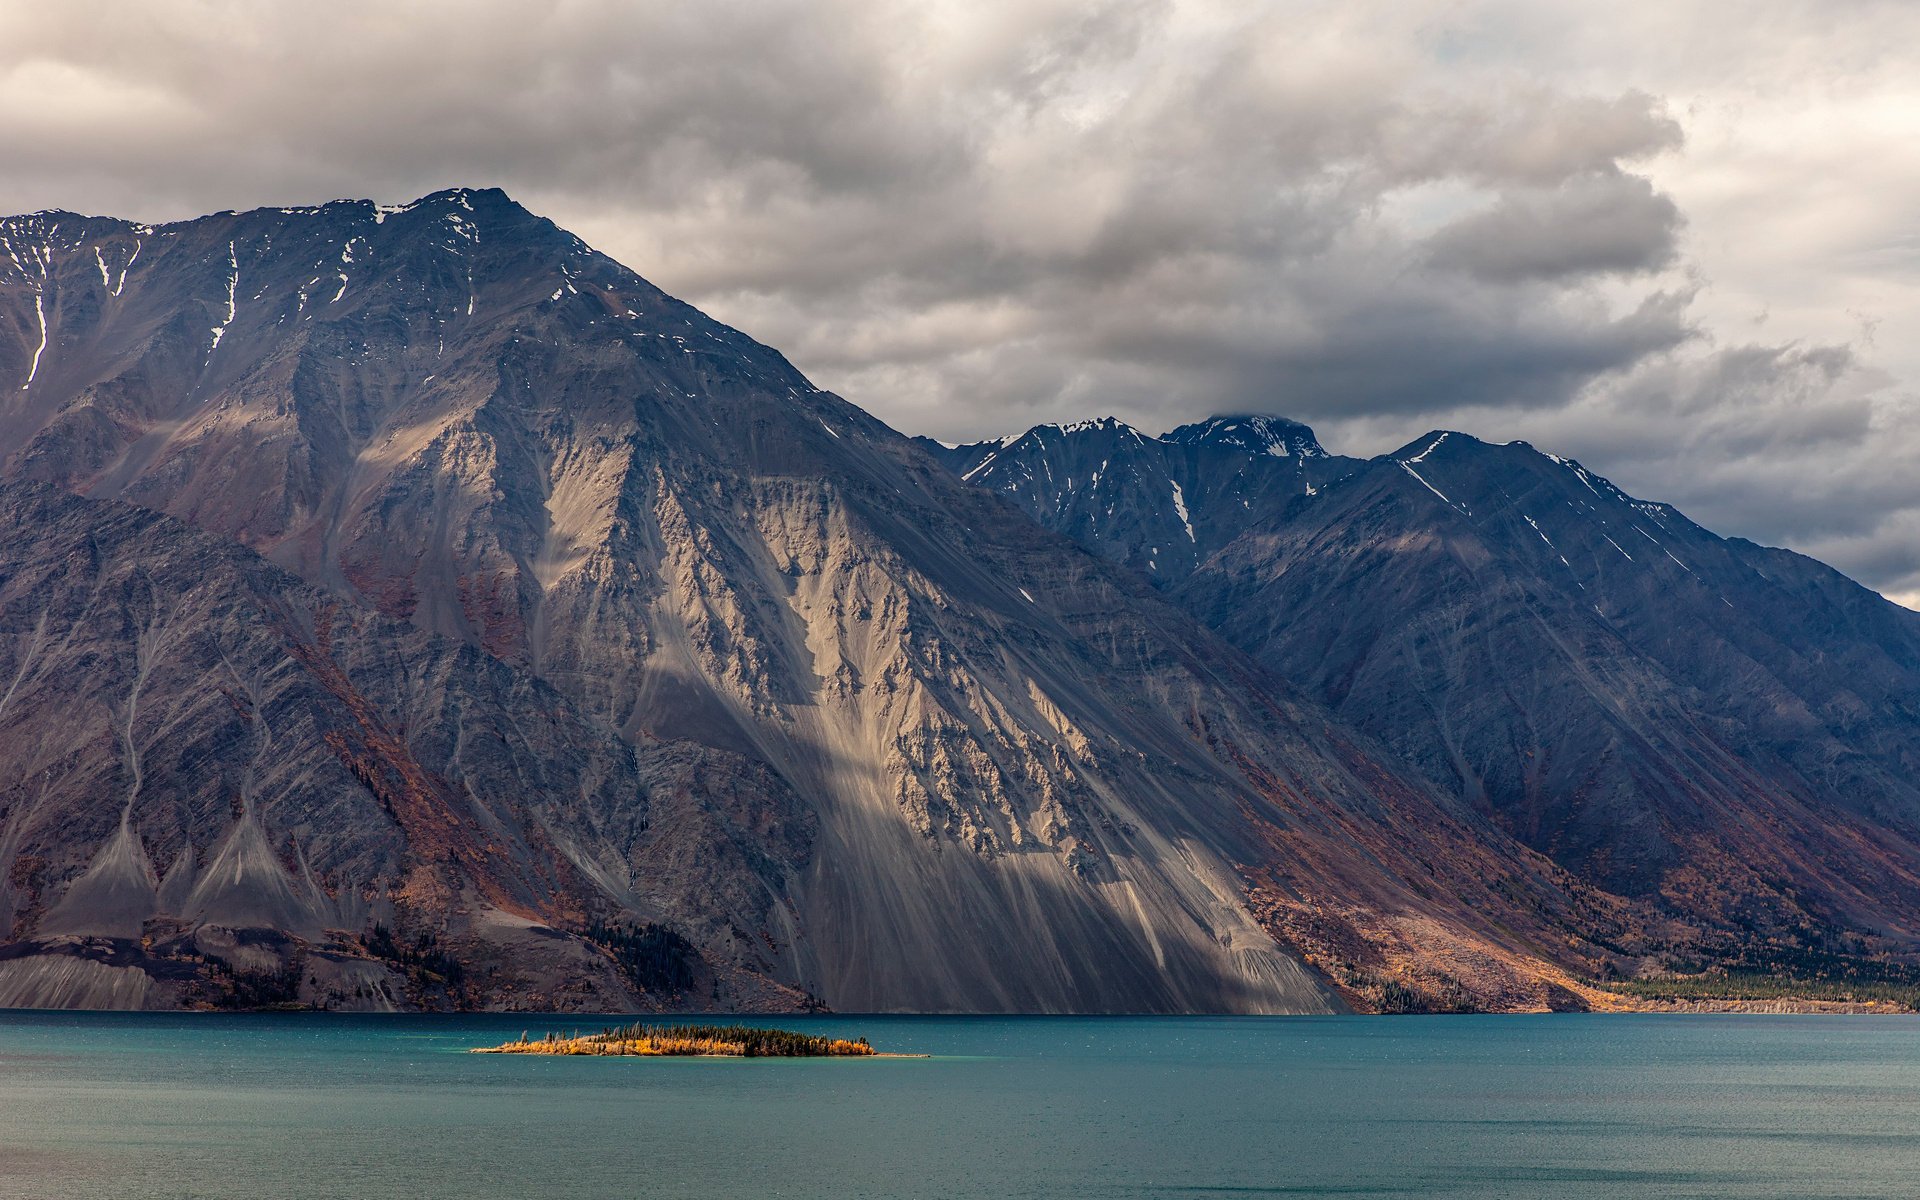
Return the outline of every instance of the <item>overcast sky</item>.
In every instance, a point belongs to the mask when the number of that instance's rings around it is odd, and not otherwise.
[[[1533,443],[1581,459],[1640,495],[1674,501],[1709,527],[1811,552],[1910,604],[1920,597],[1920,5],[1906,0],[1345,0],[1339,3],[781,3],[428,3],[0,0],[0,211],[64,208],[160,221],[221,209],[360,196],[398,202],[447,185],[498,185],[680,296],[785,351],[808,375],[906,431],[956,439],[1013,431],[1039,421],[1113,414],[1153,431],[1218,410],[1274,411],[1312,422],[1336,451],[1379,453],[1436,426]]]

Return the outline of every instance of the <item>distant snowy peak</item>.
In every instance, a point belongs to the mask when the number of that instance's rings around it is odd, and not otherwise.
[[[1330,458],[1308,425],[1282,417],[1264,414],[1226,414],[1178,427],[1155,438],[1112,416],[1062,423],[1042,423],[1020,432],[978,442],[958,444],[940,443],[948,451],[1008,450],[1020,444],[1043,445],[1072,438],[1119,439],[1134,443],[1160,442],[1168,445],[1213,447],[1238,450],[1254,456],[1312,458]]]
[[[1282,417],[1260,414],[1217,415],[1204,421],[1181,426],[1164,435],[1161,440],[1174,444],[1236,447],[1256,455],[1309,458],[1328,457],[1327,451],[1320,445],[1311,428],[1304,424]]]
[[[923,439],[919,443],[967,483],[1007,498],[1047,528],[1073,538],[1098,555],[1123,564],[1164,585],[1180,582],[1210,555],[1253,526],[1278,515],[1291,503],[1313,497],[1361,464],[1325,453],[1306,425],[1267,415],[1222,415],[1154,438],[1111,416],[1077,422],[1040,424],[1016,435],[953,447]]]
[[[1113,416],[1097,418],[1066,423],[1047,423],[1036,425],[1023,433],[1006,436],[998,440],[1000,447],[1010,447],[1023,440],[1032,439],[1043,442],[1051,438],[1056,439],[1090,434],[1111,437],[1130,438],[1136,441],[1147,440],[1136,430]]]

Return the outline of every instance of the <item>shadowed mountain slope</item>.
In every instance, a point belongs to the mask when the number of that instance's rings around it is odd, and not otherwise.
[[[1920,618],[1804,557],[1712,535],[1667,506],[1635,500],[1579,466],[1517,445],[1491,446],[1460,434],[1433,434],[1368,466],[1224,552],[1189,583],[1186,600],[1225,634],[1403,752],[1531,843],[1601,883],[1630,892],[1665,889],[1683,904],[1764,905],[1783,921],[1803,912],[1820,922],[1871,929],[1898,913],[1902,935],[1910,931],[1920,814]]]

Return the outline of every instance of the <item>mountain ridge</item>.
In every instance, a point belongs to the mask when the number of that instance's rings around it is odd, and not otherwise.
[[[1774,944],[1861,960],[1911,952],[1914,885],[1904,792],[1844,814],[1811,784],[1760,804],[1736,725],[1802,739],[1763,767],[1844,776],[1861,794],[1901,771],[1902,723],[1846,715],[1876,702],[1796,664],[1822,651],[1741,626],[1741,653],[1700,678],[1724,690],[1752,662],[1817,721],[1728,706],[1704,733],[1646,614],[1650,592],[1687,576],[1620,573],[1594,521],[1656,522],[1572,466],[1532,478],[1562,497],[1545,532],[1499,508],[1499,482],[1463,436],[1370,461],[1327,455],[1305,425],[1242,413],[1149,438],[1109,419],[953,449],[906,437],[809,381],[775,350],[709,319],[495,190],[449,189],[404,206],[357,202],[233,213],[157,227],[52,214],[0,221],[0,395],[0,502],[57,516],[9,529],[0,581],[28,580],[2,608],[0,733],[93,779],[127,780],[177,740],[203,747],[201,772],[177,771],[132,808],[85,788],[46,808],[31,801],[38,757],[0,778],[0,900],[14,927],[0,950],[0,993],[34,1003],[215,1004],[276,987],[305,1002],[481,1007],[681,1003],[938,1011],[1293,1011],[1633,1007],[1602,980]],[[1567,718],[1572,772],[1589,742],[1661,786],[1587,796],[1526,767],[1514,706],[1475,707],[1485,676],[1394,689],[1392,623],[1506,622],[1536,610],[1587,650],[1570,657],[1551,636],[1516,643],[1556,678],[1624,679],[1659,702],[1650,734],[1598,711],[1620,699],[1596,686]],[[223,645],[247,646],[333,723],[320,730],[218,691]],[[1795,562],[1726,551],[1733,566],[1830,596],[1833,637],[1890,638],[1902,630]],[[283,834],[334,810],[385,854],[350,855],[310,887]],[[84,631],[102,666],[82,722],[57,720],[64,677],[36,656]],[[241,911],[199,905],[162,863],[238,864],[263,904]],[[111,548],[98,597],[35,607],[55,560],[82,544]],[[300,779],[254,808],[243,781],[267,734],[299,747]],[[1473,608],[1466,569],[1519,548],[1507,608]],[[257,612],[320,612],[333,634],[261,642]],[[1702,814],[1765,815],[1810,848],[1796,860],[1777,831],[1723,837]],[[193,586],[208,537],[244,547],[221,592]],[[137,600],[192,639],[93,623]],[[126,689],[157,672],[170,680],[164,718],[140,719]],[[1888,699],[1904,694],[1906,658],[1853,655]],[[1624,633],[1589,628],[1573,596],[1599,584]],[[1547,574],[1520,530],[1570,550]],[[128,505],[174,520],[126,537]],[[377,690],[341,663],[386,663]]]

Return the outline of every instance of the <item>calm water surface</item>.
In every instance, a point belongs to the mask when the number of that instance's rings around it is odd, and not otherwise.
[[[529,1031],[598,1029],[604,1022],[572,1018],[0,1014],[0,1196],[263,1197],[1191,1197],[1256,1195],[1370,1197],[1910,1197],[1920,1193],[1920,1018],[1716,1017],[1530,1017],[1197,1019],[789,1018],[774,1023],[824,1033],[867,1034],[880,1048],[932,1053],[925,1061],[561,1059],[469,1056],[462,1051]]]

